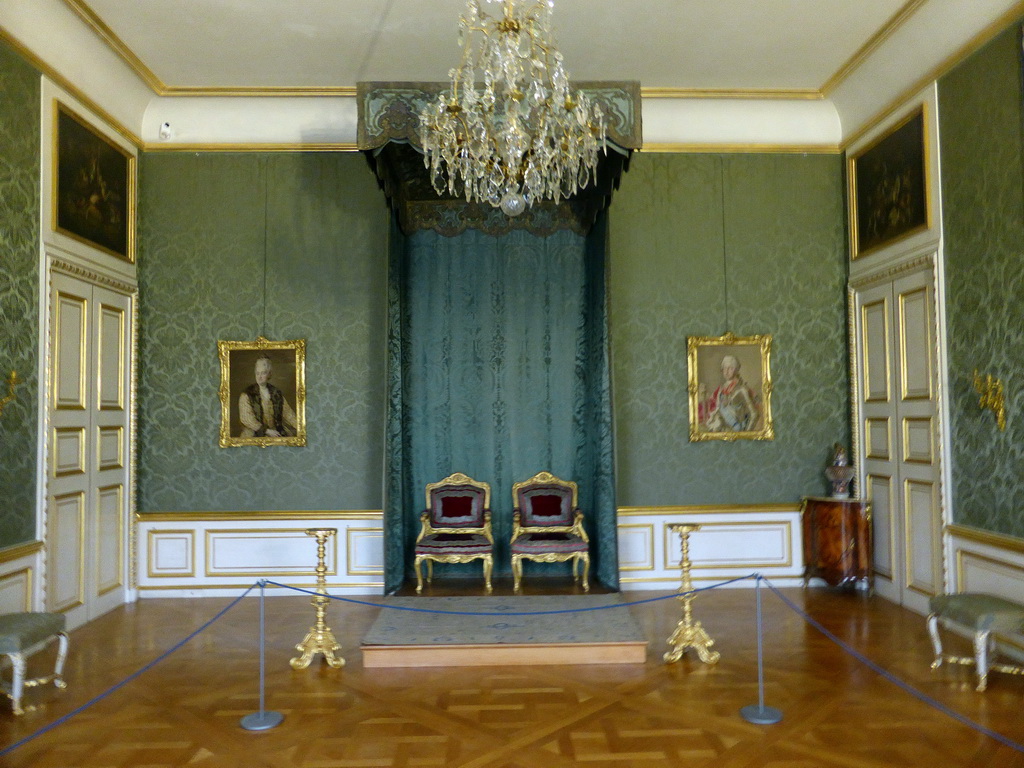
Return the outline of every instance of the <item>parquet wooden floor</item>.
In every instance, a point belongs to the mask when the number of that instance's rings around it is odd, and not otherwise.
[[[1024,768],[1024,754],[925,704],[843,652],[770,592],[764,590],[766,704],[783,710],[783,721],[771,726],[750,725],[739,716],[740,707],[758,703],[754,593],[750,589],[721,589],[700,594],[693,608],[723,656],[717,666],[705,666],[690,654],[674,666],[661,663],[666,641],[680,616],[674,599],[631,607],[651,643],[646,665],[402,669],[363,669],[358,644],[379,609],[332,601],[327,621],[344,647],[347,666],[336,671],[318,663],[303,671],[292,671],[287,662],[314,618],[307,595],[268,596],[266,706],[286,716],[280,727],[259,733],[240,728],[240,717],[258,710],[258,599],[250,596],[180,650],[84,711],[0,758],[4,768],[143,768],[173,766],[199,768],[343,768],[451,766],[461,768],[667,768],[677,766],[728,768]],[[1018,743],[1024,743],[1024,678],[993,674],[987,693],[975,693],[969,668],[929,670],[931,652],[923,618],[878,598],[823,589],[793,589],[783,592],[856,650],[950,709]],[[67,690],[28,690],[29,713],[15,719],[0,701],[0,749],[63,717],[139,669],[215,615],[230,600],[210,598],[190,600],[146,600],[117,610],[72,633]],[[46,651],[30,661],[30,671],[45,669],[51,658]],[[968,653],[968,643],[950,635],[949,648]],[[635,600],[657,593],[628,593]]]

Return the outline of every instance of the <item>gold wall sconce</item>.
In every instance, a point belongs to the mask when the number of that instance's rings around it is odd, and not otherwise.
[[[1002,381],[989,374],[981,378],[976,368],[973,375],[974,388],[979,393],[979,408],[993,410],[999,430],[1005,430],[1005,418],[1004,387]]]
[[[11,370],[10,374],[7,379],[8,385],[8,395],[0,399],[0,416],[2,416],[4,409],[8,404],[16,399],[15,392],[15,387],[20,381],[15,370]]]

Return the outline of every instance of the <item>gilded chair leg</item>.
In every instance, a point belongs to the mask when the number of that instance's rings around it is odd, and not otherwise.
[[[588,578],[589,572],[589,554],[582,554],[579,559],[581,559],[583,564],[582,571],[582,583],[584,592],[589,592],[589,582]]]
[[[422,562],[422,557],[417,556],[414,561],[414,567],[417,579],[417,585],[416,590],[417,594],[421,594],[423,587],[423,580],[421,568]]]
[[[490,555],[483,558],[483,568],[486,590],[486,594],[492,594],[492,579],[493,561]]]
[[[427,559],[427,580],[428,584],[432,584],[434,567],[433,566],[433,559]]]
[[[512,558],[512,568],[514,580],[514,593],[519,594],[521,591],[522,565],[521,556],[515,554]]]

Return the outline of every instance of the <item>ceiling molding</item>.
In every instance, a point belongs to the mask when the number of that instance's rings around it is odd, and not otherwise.
[[[110,113],[82,91],[59,72],[43,60],[0,25],[0,38],[9,44],[14,50],[47,78],[52,81],[80,102],[118,134],[134,147],[141,148],[143,144],[141,137],[134,133]]]
[[[76,14],[112,51],[116,53],[135,74],[156,94],[160,95],[167,87],[148,66],[143,63],[136,55],[83,0],[63,0],[66,6]]]
[[[317,96],[346,97],[355,97],[357,90],[355,86],[319,87],[315,86],[303,87],[205,87],[169,86],[157,95],[171,97],[182,96],[273,97]]]
[[[924,89],[930,84],[938,80],[975,53],[1024,14],[1024,0],[1021,0],[979,32],[952,55],[924,75],[903,91],[841,142],[840,148],[844,152],[883,122],[902,109]]]
[[[777,100],[820,100],[824,98],[822,91],[815,89],[756,89],[734,88],[709,89],[693,88],[647,87],[641,86],[641,94],[642,98],[659,99],[754,99]]]
[[[858,68],[889,38],[913,16],[919,8],[929,0],[909,0],[899,11],[855,52],[820,88],[823,98],[828,96]]]
[[[676,143],[660,142],[658,143],[645,143],[639,151],[643,153],[735,154],[742,153],[779,154],[839,154],[841,150],[838,145],[761,144],[752,143],[730,144],[696,143]]]
[[[359,151],[358,146],[353,142],[323,143],[309,144],[289,143],[167,143],[146,142],[142,147],[143,151],[150,152],[260,152],[355,152]]]

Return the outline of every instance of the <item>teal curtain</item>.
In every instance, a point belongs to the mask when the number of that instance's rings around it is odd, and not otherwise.
[[[606,300],[606,223],[602,216],[587,238],[564,230],[543,238],[520,229],[497,237],[471,229],[453,238],[422,230],[406,238],[393,228],[389,276],[389,402],[385,489],[385,591],[395,591],[411,573],[412,550],[424,504],[424,486],[457,471],[491,484],[496,575],[508,574],[512,510],[511,484],[545,470],[577,482],[591,537],[592,578],[614,589],[618,584]],[[480,565],[437,565],[437,576],[479,576]],[[568,564],[528,564],[528,572],[568,573]]]

